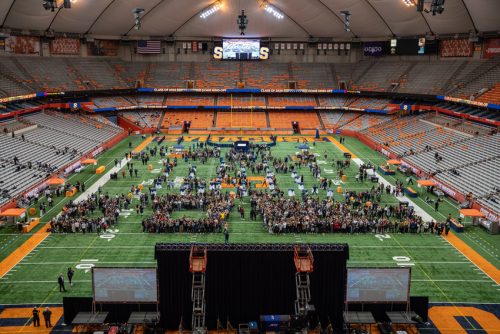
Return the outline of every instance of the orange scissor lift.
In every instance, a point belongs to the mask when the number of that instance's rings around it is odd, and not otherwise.
[[[207,248],[203,246],[192,246],[190,254],[190,271],[193,275],[192,286],[192,295],[191,295],[193,304],[192,323],[192,327],[193,333],[206,333],[205,320],[205,309],[206,305],[205,296],[205,275],[207,260]]]
[[[296,315],[307,315],[308,307],[311,299],[310,288],[310,283],[309,274],[313,272],[313,264],[314,260],[313,255],[311,249],[307,246],[294,246],[294,262],[296,269],[296,290],[297,298],[295,301],[295,311]]]

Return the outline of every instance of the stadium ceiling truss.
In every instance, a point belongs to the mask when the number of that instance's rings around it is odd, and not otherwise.
[[[306,40],[312,37],[344,39],[358,38],[371,39],[398,36],[413,36],[426,34],[430,32],[439,35],[452,35],[457,33],[484,32],[498,33],[500,29],[500,21],[496,16],[500,9],[500,0],[446,0],[444,14],[434,16],[430,14],[417,12],[415,6],[407,7],[399,0],[266,0],[285,15],[285,20],[277,20],[271,15],[267,15],[262,8],[263,0],[220,0],[222,4],[221,10],[205,19],[200,18],[199,13],[212,5],[215,0],[74,0],[71,9],[58,9],[54,12],[43,10],[42,0],[2,0],[0,4],[0,28],[71,33],[110,38],[124,37],[139,38],[144,36],[186,38],[237,37],[239,33],[235,21],[239,12],[244,8],[249,20],[246,37],[275,38],[286,38],[300,40]],[[140,30],[135,30],[132,10],[139,7],[145,9]],[[351,31],[344,31],[344,20],[340,12],[347,9],[351,14]]]

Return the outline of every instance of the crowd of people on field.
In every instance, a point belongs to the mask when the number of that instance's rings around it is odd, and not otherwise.
[[[234,197],[227,193],[223,193],[219,191],[210,191],[205,193],[191,193],[183,196],[179,194],[168,194],[155,197],[152,204],[153,214],[142,221],[143,232],[158,233],[189,232],[197,233],[208,232],[222,232],[226,220],[233,206]],[[173,211],[196,210],[206,212],[206,216],[202,218],[192,218],[185,215],[177,219],[172,218]]]
[[[303,232],[318,233],[365,233],[369,232],[378,233],[394,232],[407,233],[413,233],[430,232],[441,233],[445,225],[433,222],[424,222],[420,216],[416,215],[412,207],[400,203],[396,205],[379,205],[381,191],[373,187],[371,191],[359,192],[350,191],[345,193],[345,202],[336,201],[332,198],[320,199],[306,195],[302,200],[280,196],[272,196],[268,193],[256,191],[252,194],[251,204],[252,210],[250,214],[251,219],[257,219],[257,215],[262,216],[264,227],[271,233],[299,233]]]
[[[72,201],[68,202],[63,208],[60,214],[50,220],[50,231],[56,233],[104,233],[111,226],[117,225],[121,208],[128,208],[131,202],[131,198],[125,195],[115,196],[104,195],[99,193],[91,194],[87,199],[77,203]],[[93,216],[95,211],[103,214],[98,217]]]

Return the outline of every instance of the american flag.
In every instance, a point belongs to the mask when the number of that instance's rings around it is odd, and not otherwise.
[[[137,49],[137,53],[142,54],[160,54],[161,52],[161,41],[156,40],[156,41],[152,40],[144,41],[140,40],[142,41],[138,41]]]

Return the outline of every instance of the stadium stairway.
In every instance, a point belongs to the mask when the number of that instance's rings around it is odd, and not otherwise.
[[[320,128],[321,130],[325,130],[326,128],[324,123],[321,117],[319,110],[316,111],[317,117],[321,126]],[[316,99],[317,101],[317,96]]]
[[[266,124],[267,128],[271,128],[269,113],[269,111],[267,110],[265,111],[266,119]]]

